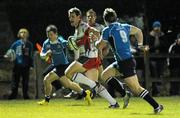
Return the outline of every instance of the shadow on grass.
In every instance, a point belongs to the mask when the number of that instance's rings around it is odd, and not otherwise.
[[[129,113],[132,115],[165,115],[161,113],[160,114],[148,113]]]
[[[65,106],[86,106],[87,107],[89,105],[81,104],[69,104]]]

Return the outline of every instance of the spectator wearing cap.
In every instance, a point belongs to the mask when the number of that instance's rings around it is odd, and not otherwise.
[[[162,26],[160,22],[161,21],[154,21],[152,25],[152,29],[149,34],[148,43],[150,49],[149,52],[150,50],[150,55],[155,54],[155,55],[157,54],[158,55],[164,52],[168,53],[167,52],[166,50],[165,52],[163,45],[164,47],[164,40],[165,42],[163,35],[164,37],[164,32],[161,31]],[[157,79],[161,77],[163,77],[164,71],[165,66],[164,68],[164,66],[166,62],[166,58],[150,58],[150,70],[151,76],[157,78]],[[158,86],[157,83],[153,83],[152,89],[152,93],[154,96],[158,95],[159,92],[160,94],[160,90],[158,90]]]
[[[150,52],[155,53],[160,53],[160,49],[161,45],[160,37],[164,36],[164,34],[161,30],[161,23],[159,21],[155,21],[152,26],[152,31],[151,29],[149,36],[150,34],[150,36],[149,42]]]

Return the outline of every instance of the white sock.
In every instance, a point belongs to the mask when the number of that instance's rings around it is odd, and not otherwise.
[[[110,104],[111,105],[115,105],[117,102],[108,92],[104,86],[101,85],[96,88],[96,92],[102,97],[106,99]]]
[[[91,80],[84,75],[80,73],[75,73],[77,74],[74,74],[73,78],[71,79],[75,82],[89,86],[90,88],[94,88],[96,86],[96,82],[95,82],[92,80]]]

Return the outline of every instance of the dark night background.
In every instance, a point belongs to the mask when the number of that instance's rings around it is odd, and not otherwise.
[[[46,26],[50,24],[55,24],[59,28],[59,32],[62,36],[66,38],[74,32],[70,25],[68,20],[67,11],[72,7],[77,7],[81,9],[84,16],[87,9],[93,8],[97,13],[100,18],[100,23],[102,23],[102,15],[104,8],[111,7],[117,11],[119,18],[125,15],[134,16],[139,13],[143,13],[145,26],[144,32],[147,33],[151,28],[153,21],[158,20],[162,23],[162,28],[164,32],[170,29],[174,31],[179,31],[180,27],[180,11],[177,6],[180,6],[180,1],[176,0],[171,1],[169,0],[158,0],[154,1],[146,0],[106,0],[108,1],[102,0],[3,0],[1,2],[0,10],[7,12],[9,21],[13,32],[14,36],[16,36],[18,29],[22,27],[26,27],[30,32],[30,40],[34,43],[38,42],[42,44],[42,43],[46,37],[45,30]]]

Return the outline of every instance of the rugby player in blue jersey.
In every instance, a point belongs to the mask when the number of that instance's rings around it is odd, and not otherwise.
[[[89,90],[85,91],[77,84],[73,82],[68,78],[64,75],[64,72],[67,67],[68,67],[69,63],[65,51],[67,47],[67,41],[62,38],[64,37],[58,37],[58,32],[57,27],[53,25],[49,25],[46,29],[47,36],[48,38],[43,44],[42,50],[40,54],[41,58],[46,59],[50,56],[51,56],[52,66],[55,68],[47,74],[45,75],[44,79],[43,83],[44,82],[45,99],[37,103],[41,105],[46,105],[49,103],[52,89],[52,87],[51,83],[56,80],[59,80],[64,87],[69,88],[83,95],[88,102],[91,101],[90,93]]]
[[[154,109],[155,114],[159,113],[163,110],[163,106],[159,104],[152,98],[147,90],[140,86],[136,72],[135,68],[136,68],[135,60],[130,50],[130,41],[129,36],[130,34],[135,35],[138,41],[138,46],[142,48],[143,42],[143,36],[142,31],[138,28],[134,26],[127,24],[122,24],[118,22],[117,21],[117,15],[115,11],[111,8],[106,8],[103,14],[104,23],[108,26],[103,30],[101,38],[97,43],[97,47],[103,50],[104,47],[107,51],[108,43],[109,43],[113,49],[114,55],[116,59],[116,61],[107,67],[103,72],[101,77],[106,80],[107,80],[112,77],[121,75],[127,85],[135,95],[139,96],[149,103]]]

